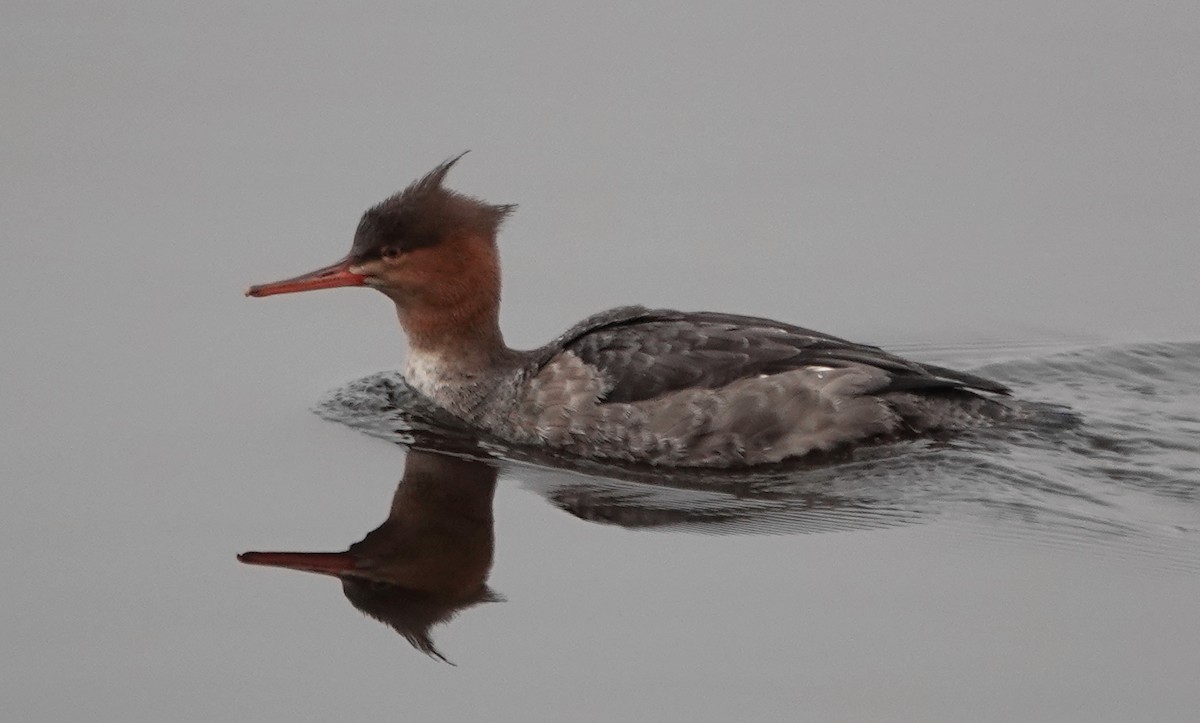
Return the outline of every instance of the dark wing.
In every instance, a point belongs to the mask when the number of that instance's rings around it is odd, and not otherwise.
[[[873,346],[858,344],[822,333],[766,319],[710,312],[688,313],[632,307],[623,307],[589,318],[543,349],[541,362],[566,349],[607,376],[611,387],[602,401],[616,403],[644,400],[685,388],[717,388],[743,378],[775,374],[808,366],[844,367],[851,365],[867,365],[887,372],[891,381],[877,392],[965,388],[1004,394],[1010,393],[1005,386],[974,375],[906,360]]]

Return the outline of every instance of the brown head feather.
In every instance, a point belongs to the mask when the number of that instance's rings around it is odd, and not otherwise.
[[[494,237],[501,223],[516,207],[512,205],[496,205],[444,188],[443,184],[447,173],[465,153],[445,161],[401,191],[366,211],[358,225],[350,256],[359,262],[379,257],[387,248],[402,252],[435,246],[452,236],[468,235]]]

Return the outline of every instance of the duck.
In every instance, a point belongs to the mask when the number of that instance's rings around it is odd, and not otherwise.
[[[412,388],[467,427],[504,442],[587,459],[668,467],[726,468],[765,465],[914,437],[949,434],[1010,419],[1016,414],[1007,386],[975,374],[903,358],[880,348],[766,318],[708,311],[693,312],[625,306],[591,315],[538,349],[510,349],[500,329],[501,276],[497,234],[516,206],[493,204],[445,187],[445,178],[461,157],[452,157],[361,215],[348,255],[333,264],[299,276],[249,287],[247,296],[259,297],[340,287],[372,287],[392,302],[409,347],[403,373]]]

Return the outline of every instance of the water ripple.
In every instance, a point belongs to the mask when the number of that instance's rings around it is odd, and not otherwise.
[[[634,528],[683,529],[713,533],[789,533],[874,528],[934,520],[995,539],[1036,540],[1047,546],[1091,547],[1112,554],[1167,561],[1172,565],[1200,569],[1196,543],[1200,516],[1200,343],[1153,343],[1077,350],[985,365],[976,371],[1010,384],[1031,414],[1028,422],[1016,427],[981,430],[951,441],[922,440],[864,449],[836,457],[739,472],[620,467],[507,446],[467,431],[411,389],[397,372],[388,372],[361,379],[331,393],[315,410],[322,416],[401,444],[500,458],[509,462],[509,473],[568,513],[593,522]]]

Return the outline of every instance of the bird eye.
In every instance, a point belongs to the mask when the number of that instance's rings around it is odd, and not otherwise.
[[[381,256],[386,259],[393,259],[399,255],[399,251],[396,247],[388,246],[383,248],[381,252]]]

